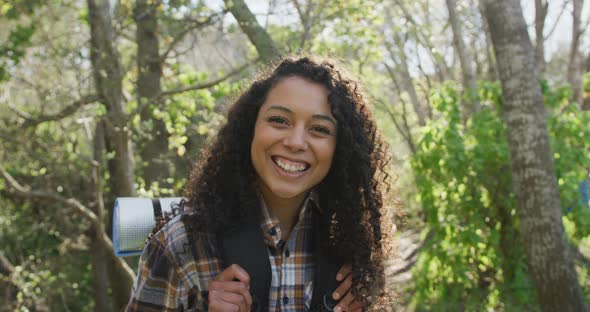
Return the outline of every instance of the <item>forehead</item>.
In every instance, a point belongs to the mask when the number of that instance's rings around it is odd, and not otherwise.
[[[269,92],[266,99],[261,108],[263,110],[272,105],[278,105],[285,106],[292,110],[308,110],[330,114],[330,107],[328,101],[328,90],[321,84],[313,82],[301,77],[295,76],[282,78]]]

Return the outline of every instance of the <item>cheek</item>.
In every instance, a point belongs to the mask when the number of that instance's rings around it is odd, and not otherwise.
[[[274,145],[277,140],[272,131],[263,125],[257,125],[255,128],[253,137],[252,141],[250,145],[250,149],[251,157],[253,162],[257,162],[261,166],[265,161],[266,155],[269,149]]]
[[[328,171],[332,164],[335,151],[335,142],[331,142],[331,143],[321,146],[320,150],[318,150],[318,159],[321,163],[321,165],[325,167],[326,172]]]
[[[254,129],[254,133],[252,138],[251,147],[251,148],[254,153],[254,149],[260,149],[264,144],[265,138],[263,126],[257,122]]]

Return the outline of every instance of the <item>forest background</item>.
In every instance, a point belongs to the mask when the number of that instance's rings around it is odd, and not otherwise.
[[[310,53],[337,58],[361,79],[374,115],[390,146],[393,195],[387,204],[392,210],[401,203],[404,214],[395,216],[399,252],[386,271],[397,296],[396,310],[587,311],[590,298],[590,212],[588,190],[590,159],[590,2],[582,0],[481,0],[262,0],[258,1],[126,0],[4,0],[0,2],[0,311],[120,311],[128,299],[139,258],[118,258],[113,255],[110,231],[114,198],[121,196],[163,197],[180,195],[193,160],[223,122],[226,108],[259,69],[277,57],[293,53]]]

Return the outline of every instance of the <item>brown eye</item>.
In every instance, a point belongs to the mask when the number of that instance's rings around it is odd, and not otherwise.
[[[272,116],[268,118],[267,117],[267,122],[276,124],[287,125],[288,123],[288,121],[284,118],[280,116]]]
[[[311,130],[322,135],[331,135],[331,131],[327,127],[321,126],[313,126],[312,125]]]

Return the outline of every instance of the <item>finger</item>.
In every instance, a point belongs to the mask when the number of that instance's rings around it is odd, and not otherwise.
[[[349,291],[343,299],[337,304],[335,308],[341,307],[340,311],[350,311],[351,309],[350,305],[354,300],[355,298],[353,294]]]
[[[233,264],[227,268],[216,277],[215,280],[224,281],[233,281],[237,279],[238,280],[248,285],[249,285],[250,281],[250,278],[248,273],[242,268],[238,265],[237,264]]]
[[[361,302],[355,299],[349,306],[349,310],[354,311],[362,311],[363,306]]]
[[[208,289],[211,290],[222,290],[237,293],[244,291],[248,291],[248,286],[245,284],[239,281],[220,281],[214,280],[210,282]]]
[[[249,312],[251,307],[251,299],[248,292],[248,300],[245,299],[243,295],[237,293],[233,293],[221,290],[209,290],[209,305],[211,308],[211,302],[223,302],[231,305],[224,305],[217,303],[218,306],[223,306],[231,311]]]
[[[248,305],[245,299],[242,295],[225,291],[224,291],[220,293],[219,298],[223,301],[230,304],[237,305],[239,309],[239,311],[244,312],[249,312],[250,305]]]
[[[337,288],[332,295],[333,299],[337,301],[341,299],[343,295],[347,293],[351,287],[352,283],[352,274],[349,274],[346,278]]]
[[[227,312],[231,311],[234,312],[239,312],[241,308],[237,305],[232,303],[225,302],[227,301],[222,300],[221,295],[224,292],[215,290],[209,292],[209,301],[208,308],[209,306],[209,311],[214,312],[212,311]]]
[[[252,300],[251,295],[248,289],[248,286],[241,282],[233,281],[217,281],[213,280],[209,285],[209,291],[223,291],[237,294],[243,297],[248,306],[252,305]]]
[[[338,281],[342,281],[347,275],[349,275],[352,270],[351,264],[346,264],[341,267],[336,276],[336,280]]]

